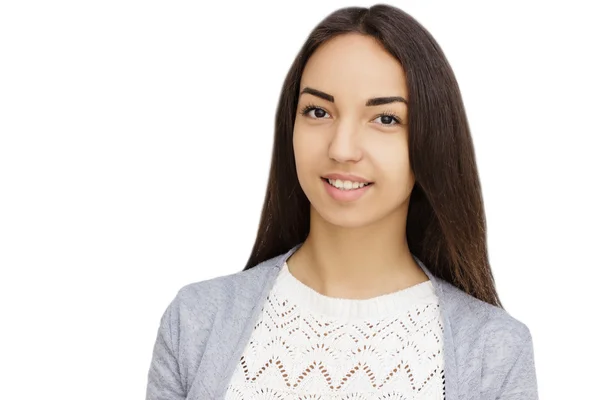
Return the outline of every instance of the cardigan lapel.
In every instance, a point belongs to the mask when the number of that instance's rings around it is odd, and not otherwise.
[[[231,307],[235,310],[236,319],[226,318],[219,319],[223,323],[214,330],[215,334],[212,338],[215,344],[206,348],[215,348],[218,355],[209,359],[219,360],[212,366],[214,374],[214,382],[207,382],[203,383],[210,391],[210,398],[221,399],[225,397],[229,382],[251,335],[255,324],[260,317],[264,303],[275,282],[278,272],[285,262],[299,247],[299,245],[285,253],[265,261],[249,270],[243,284],[230,300]],[[251,279],[251,274],[256,274]]]
[[[443,334],[444,373],[445,389],[445,400],[459,400],[458,378],[454,338],[451,322],[453,316],[449,295],[444,289],[442,280],[433,275],[420,259],[413,254],[413,258],[429,278],[432,283],[440,305],[440,313],[444,329]]]

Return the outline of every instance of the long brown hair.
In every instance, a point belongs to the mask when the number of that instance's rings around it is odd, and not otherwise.
[[[374,37],[400,62],[405,72],[409,94],[408,123],[410,164],[415,176],[415,184],[410,197],[406,233],[410,251],[422,261],[432,273],[482,301],[501,307],[488,258],[484,206],[471,135],[460,91],[452,69],[438,44],[424,27],[404,11],[388,5],[378,4],[369,8],[351,7],[340,9],[330,14],[311,32],[292,65],[285,79],[276,112],[274,144],[267,189],[255,243],[244,270],[251,268],[261,262],[287,251],[307,238],[309,231],[309,202],[300,186],[295,166],[292,139],[302,72],[310,56],[321,44],[338,35],[348,33],[358,33]]]

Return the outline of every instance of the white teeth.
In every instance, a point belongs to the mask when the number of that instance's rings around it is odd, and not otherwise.
[[[366,183],[358,182],[347,181],[343,181],[339,179],[335,180],[331,179],[328,179],[329,184],[341,190],[349,190],[358,189],[363,187],[367,185]]]

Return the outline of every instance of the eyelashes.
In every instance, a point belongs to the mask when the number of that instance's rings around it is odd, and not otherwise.
[[[311,103],[309,103],[302,109],[300,113],[304,116],[309,112],[315,109],[319,109],[324,111],[326,111],[319,107],[318,107]]]
[[[395,113],[391,111],[384,111],[377,115],[375,119],[382,117],[388,117],[392,119],[395,123],[381,123],[380,125],[386,126],[390,126],[401,125],[402,121],[400,117]],[[320,110],[328,114],[328,112],[324,109],[311,103],[309,103],[301,109],[300,113],[302,116],[306,116],[312,111]],[[323,118],[318,118],[310,117],[313,119],[321,119]]]

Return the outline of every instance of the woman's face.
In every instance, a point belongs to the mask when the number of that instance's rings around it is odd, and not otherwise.
[[[347,227],[358,227],[376,222],[385,217],[405,218],[410,194],[414,184],[414,177],[409,165],[407,111],[408,92],[403,69],[398,61],[383,49],[375,39],[357,34],[345,34],[331,39],[316,50],[308,61],[301,78],[300,93],[293,135],[295,159],[299,182],[312,207],[311,212],[317,212],[320,217],[332,224]]]

